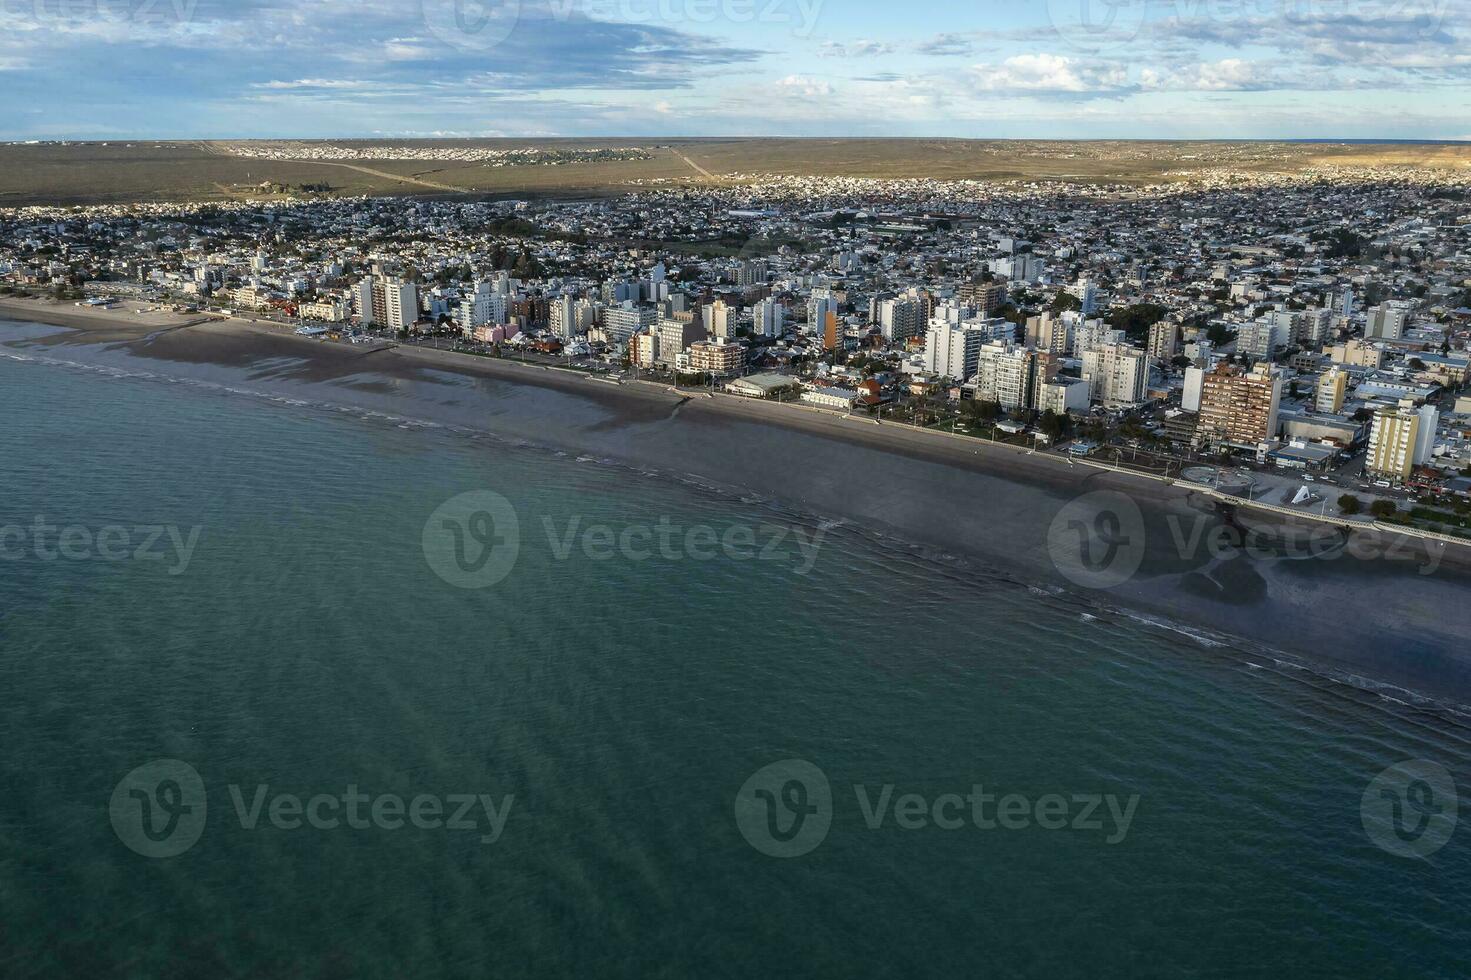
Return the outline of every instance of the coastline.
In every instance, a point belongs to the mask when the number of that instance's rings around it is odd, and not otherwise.
[[[385,407],[404,406],[404,388],[449,396],[413,400],[412,412],[433,411],[438,421],[465,422],[499,435],[704,482],[731,491],[753,490],[794,508],[838,519],[856,529],[913,542],[1036,587],[1128,615],[1127,610],[1263,645],[1350,674],[1471,705],[1471,659],[1458,651],[1471,625],[1462,597],[1471,579],[1471,549],[1411,541],[1402,554],[1349,552],[1340,560],[1300,560],[1280,553],[1228,559],[1182,544],[1203,527],[1207,535],[1225,526],[1257,530],[1277,540],[1334,527],[1263,511],[1230,515],[1208,491],[949,435],[845,419],[813,409],[673,392],[656,384],[610,384],[553,368],[414,347],[367,350],[297,337],[288,328],[247,321],[86,310],[3,299],[0,316],[71,328],[18,346],[52,350],[105,347],[110,355],[249,373],[251,379],[307,389],[328,385]],[[1127,496],[1139,509],[1144,546],[1128,579],[1105,588],[1086,588],[1058,566],[1051,529],[1064,508],[1098,493]],[[984,624],[961,620],[956,627],[984,637]]]

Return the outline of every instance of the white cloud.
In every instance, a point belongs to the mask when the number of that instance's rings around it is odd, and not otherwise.
[[[360,80],[307,78],[291,80],[274,80],[262,83],[252,83],[252,88],[276,90],[316,89],[364,89],[373,87],[374,83]]]
[[[793,74],[780,79],[776,84],[781,93],[807,98],[825,98],[831,96],[833,92],[832,86],[828,82],[806,76]]]
[[[1118,93],[1129,89],[1128,70],[1120,65],[1046,53],[1015,55],[998,64],[980,64],[971,67],[979,88],[985,91],[1082,94]]]
[[[875,40],[862,39],[850,42],[826,41],[820,47],[818,53],[820,57],[874,57],[893,53],[896,49],[892,44]]]
[[[1210,63],[1203,63],[1160,70],[1149,68],[1141,70],[1139,78],[1141,88],[1150,91],[1251,91],[1284,86],[1277,82],[1258,64],[1234,58]]]

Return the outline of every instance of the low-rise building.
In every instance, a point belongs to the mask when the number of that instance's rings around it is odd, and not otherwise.
[[[746,350],[744,345],[725,338],[718,338],[714,340],[699,341],[689,346],[689,359],[691,370],[695,373],[704,373],[719,376],[727,376],[738,374],[745,365]]]

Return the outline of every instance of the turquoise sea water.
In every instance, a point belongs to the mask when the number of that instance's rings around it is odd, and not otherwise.
[[[1364,826],[1361,801],[1375,774],[1407,759],[1434,762],[1471,788],[1471,745],[1459,718],[1282,665],[1259,652],[1129,620],[847,527],[611,465],[358,413],[0,357],[0,528],[9,528],[0,573],[0,974],[7,976],[620,976],[1159,975],[1462,976],[1471,965],[1471,806],[1448,843],[1423,858],[1389,853]],[[499,835],[450,828],[241,825],[230,787],[250,799],[278,795],[487,796],[504,807]],[[114,829],[113,791],[131,769],[166,758],[198,771],[209,813],[194,846],[168,859],[136,854]],[[832,798],[828,832],[801,857],[776,858],[737,813],[736,794],[762,766],[801,758],[822,772]],[[458,589],[435,573],[445,556],[424,546],[447,500],[485,489],[505,497],[520,524],[515,565],[490,588]],[[928,805],[976,786],[1024,798],[1137,797],[1125,833],[1101,806],[1102,828],[937,826]],[[887,786],[926,801],[926,826],[864,814]],[[678,532],[671,550],[618,554],[618,536],[662,524]],[[689,548],[691,528],[768,550]],[[53,543],[70,526],[72,558],[36,541],[38,517]]]

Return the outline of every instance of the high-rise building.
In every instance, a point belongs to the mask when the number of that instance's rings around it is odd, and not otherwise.
[[[1334,314],[1331,310],[1322,308],[1310,308],[1304,311],[1296,323],[1293,341],[1300,347],[1307,349],[1317,349],[1328,339],[1333,327]]]
[[[926,337],[925,364],[926,370],[957,381],[964,381],[976,373],[980,348],[993,337],[986,328],[978,325],[949,324],[940,317],[932,318]]]
[[[1417,408],[1413,399],[1405,399],[1395,408],[1384,408],[1375,413],[1370,435],[1366,469],[1371,475],[1400,482],[1409,478],[1415,467],[1427,461],[1432,453],[1439,417],[1438,411],[1428,404]]]
[[[1276,366],[1261,361],[1248,372],[1225,363],[1203,376],[1197,427],[1198,439],[1212,447],[1231,446],[1255,449],[1275,437],[1282,384],[1282,373]]]
[[[1195,413],[1199,411],[1205,371],[1203,367],[1190,366],[1185,371],[1181,402],[1182,410],[1189,413]]]
[[[656,363],[670,367],[674,366],[677,356],[697,341],[705,339],[705,333],[703,327],[691,319],[659,318],[650,330],[658,336],[657,349],[654,354]]]
[[[1322,413],[1335,414],[1341,412],[1345,400],[1347,387],[1347,372],[1335,367],[1323,374],[1317,384],[1315,394],[1315,410]]]
[[[659,336],[655,328],[651,327],[646,331],[633,334],[630,338],[628,344],[628,352],[631,365],[642,368],[651,368],[659,361]]]
[[[1080,303],[1079,312],[1085,317],[1089,316],[1096,311],[1098,304],[1098,291],[1095,285],[1088,279],[1081,279],[1077,283],[1067,287],[1065,291],[1075,297]]]
[[[974,377],[976,398],[983,401],[994,401],[1007,410],[1037,408],[1039,399],[1039,387],[1056,375],[1056,363],[1051,355],[1018,345],[1009,340],[997,340],[984,343],[978,352],[976,371]]]
[[[885,340],[891,343],[901,343],[909,338],[920,335],[924,306],[917,298],[900,296],[880,301],[878,308],[878,323],[881,333]]]
[[[651,307],[644,307],[628,299],[617,306],[608,307],[604,312],[604,328],[610,339],[619,344],[626,344],[633,334],[641,331],[656,321],[656,311]]]
[[[1267,359],[1272,357],[1278,348],[1286,346],[1292,334],[1292,330],[1290,318],[1284,322],[1269,316],[1244,324],[1239,328],[1237,336],[1237,349],[1239,353],[1258,359]]]
[[[417,287],[413,283],[392,279],[383,281],[384,314],[382,322],[392,330],[409,330],[419,318]]]
[[[736,318],[733,311],[722,298],[718,298],[703,308],[704,326],[708,333],[714,337],[730,339],[735,336]]]
[[[1090,400],[1110,408],[1129,407],[1143,402],[1148,378],[1148,358],[1144,351],[1125,343],[1105,343],[1094,349],[1083,351],[1081,376],[1089,385]]]
[[[1355,339],[1351,339],[1341,344],[1333,345],[1328,351],[1329,356],[1334,363],[1343,365],[1365,367],[1376,369],[1383,365],[1384,351],[1380,346]]]
[[[988,264],[989,270],[994,274],[1004,276],[1012,281],[1031,282],[1039,280],[1045,268],[1041,259],[1029,253],[1024,253],[990,260]]]
[[[1148,354],[1161,363],[1167,363],[1175,357],[1177,349],[1178,326],[1173,320],[1163,319],[1152,325],[1149,332],[1148,343]]]
[[[781,303],[775,299],[769,297],[756,303],[751,309],[754,333],[766,337],[780,337],[785,333],[784,318],[785,310]]]
[[[1072,345],[1071,350],[1074,356],[1081,357],[1084,352],[1097,349],[1106,344],[1126,344],[1126,335],[1123,331],[1112,328],[1101,318],[1083,320],[1079,314],[1070,311],[1061,315],[1066,323],[1071,318]]]
[[[831,312],[836,313],[838,304],[829,287],[817,287],[812,290],[808,303],[808,330],[820,337],[823,336],[826,323],[826,313]]]
[[[462,330],[468,334],[478,327],[490,324],[497,324],[505,322],[506,305],[504,295],[496,291],[493,282],[482,279],[476,283],[473,291],[462,295],[458,304],[457,319]]]
[[[743,286],[757,285],[765,282],[767,275],[767,267],[764,259],[753,259],[740,262],[736,268],[734,277],[737,284]]]
[[[1006,283],[995,280],[985,281],[977,279],[962,283],[957,291],[957,298],[988,317],[1006,302]]]
[[[1088,384],[1078,377],[1055,376],[1042,381],[1037,384],[1034,407],[1040,412],[1052,412],[1059,415],[1070,414],[1084,414],[1088,408]]]
[[[1365,334],[1366,339],[1375,340],[1397,340],[1402,337],[1411,310],[1407,304],[1392,301],[1370,308],[1367,312],[1367,318]]]
[[[374,277],[365,275],[353,288],[354,301],[358,311],[361,325],[366,328],[381,323],[379,316],[375,316],[374,283]],[[381,299],[377,305],[381,314]]]
[[[570,340],[577,335],[577,302],[571,293],[564,293],[552,301],[552,309],[548,310],[549,314],[549,320],[547,324],[562,341]]]
[[[822,316],[820,331],[824,350],[834,350],[843,342],[843,332],[836,312],[828,309]]]
[[[1047,311],[1039,315],[1028,318],[1026,325],[1026,342],[1039,350],[1057,354],[1065,354],[1072,348],[1073,326],[1078,320],[1078,316],[1070,312],[1060,315]]]

